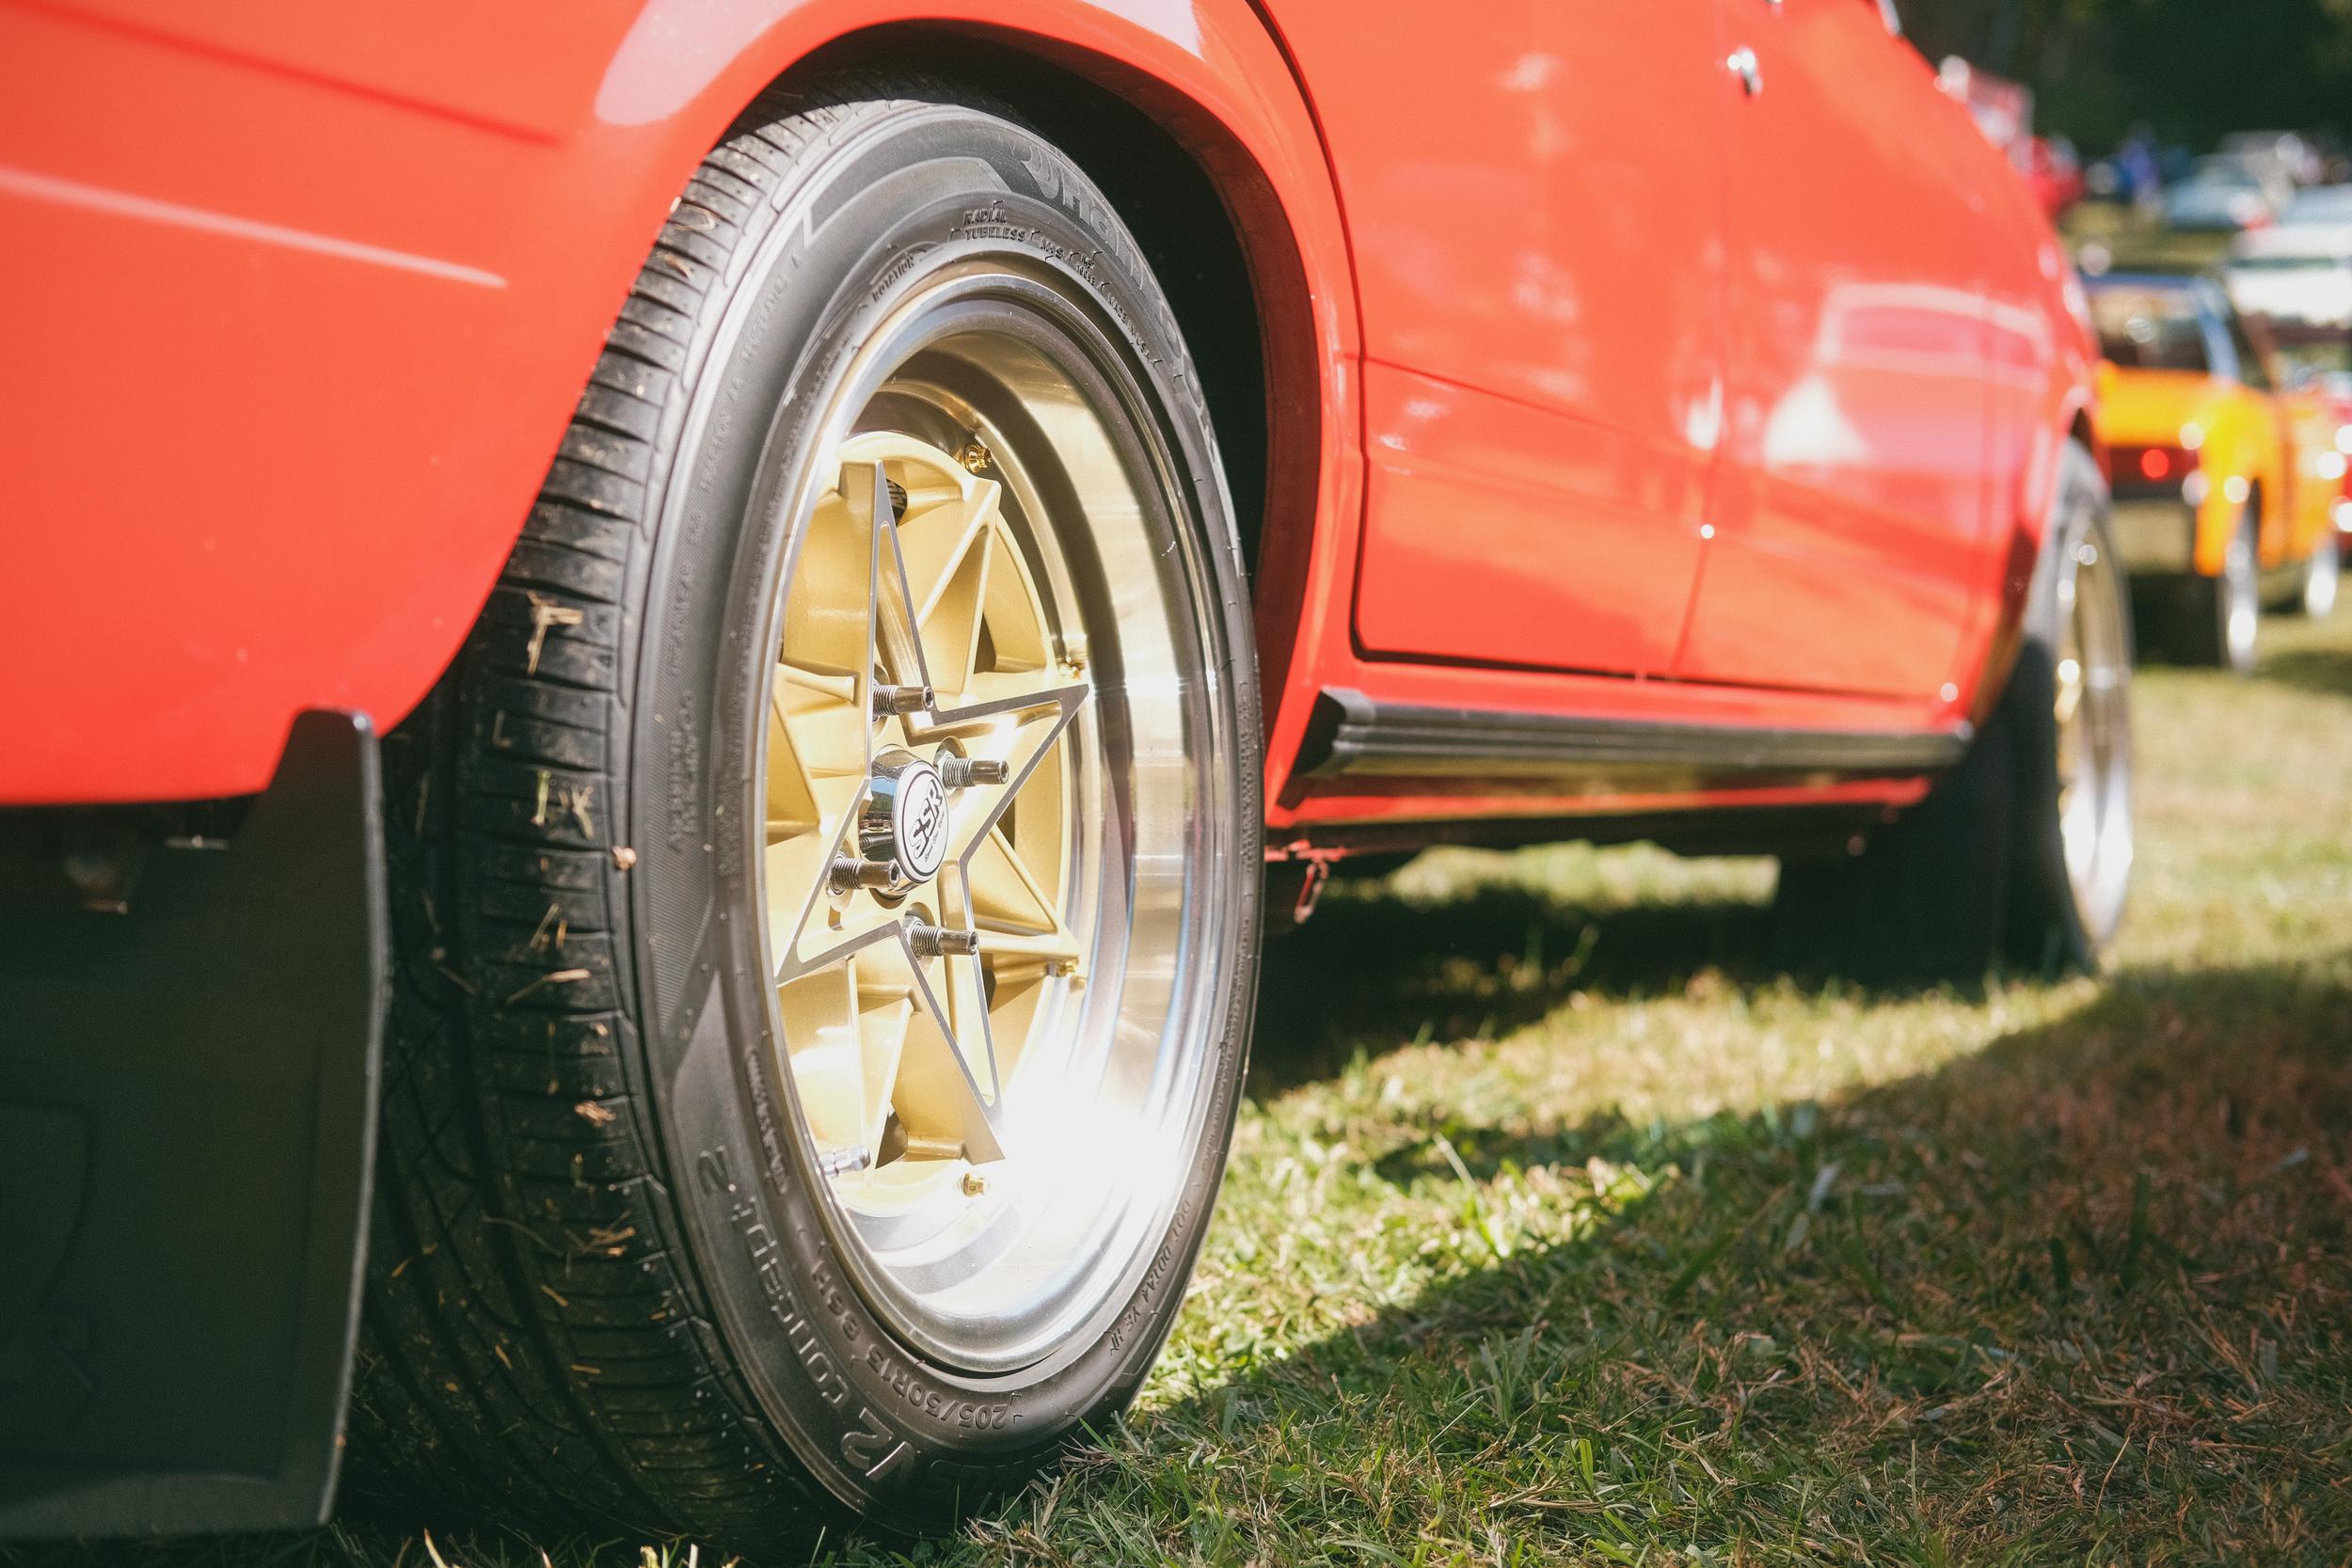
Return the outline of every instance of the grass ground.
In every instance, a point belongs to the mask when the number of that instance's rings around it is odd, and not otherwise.
[[[1767,961],[1767,863],[1677,862],[1646,850],[1431,854],[1382,883],[1344,888],[1270,962],[1251,1091],[1219,1220],[1170,1348],[1133,1419],[1049,1481],[914,1560],[942,1563],[2311,1563],[2352,1561],[2352,615],[2320,630],[2280,621],[2257,678],[2151,670],[2140,686],[2142,857],[2128,932],[2108,975],[1896,995],[1791,981]],[[129,1553],[148,1567],[430,1563],[421,1540],[335,1532]],[[423,1518],[449,1564],[540,1563],[538,1544],[494,1536],[455,1543]],[[638,1562],[636,1542],[550,1544],[558,1565]],[[850,1563],[900,1560],[844,1544]]]

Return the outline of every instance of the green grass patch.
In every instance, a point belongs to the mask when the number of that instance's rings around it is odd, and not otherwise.
[[[1221,1213],[1169,1349],[1134,1417],[1053,1477],[909,1560],[844,1544],[848,1563],[2320,1563],[2344,1560],[2352,1516],[2352,616],[2323,629],[2280,621],[2255,679],[2153,669],[2140,682],[2142,856],[2127,933],[2109,974],[1893,994],[1789,979],[1768,959],[1768,863],[1680,862],[1650,849],[1432,853],[1382,882],[1336,888],[1314,924],[1272,954],[1253,1078]],[[421,1539],[338,1532],[129,1553],[155,1568],[258,1568],[284,1561],[429,1564]],[[449,1564],[540,1563],[538,1543],[450,1538],[426,1518]],[[558,1566],[640,1561],[637,1542],[547,1544]]]

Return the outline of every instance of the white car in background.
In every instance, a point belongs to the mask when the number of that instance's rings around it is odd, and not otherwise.
[[[2291,335],[2307,330],[2352,330],[2352,184],[2307,190],[2294,198],[2274,227],[2242,233],[2234,243],[2224,271],[2240,311],[2262,314]]]
[[[2317,185],[2325,177],[2326,161],[2319,148],[2298,132],[2257,131],[2233,134],[2224,138],[2218,147],[2221,153],[2271,160],[2298,185]]]
[[[2281,165],[2270,157],[2240,154],[2212,154],[2197,159],[2187,175],[2166,188],[2163,198],[2166,226],[2180,231],[2249,231],[2272,226],[2296,197],[2296,187]]]

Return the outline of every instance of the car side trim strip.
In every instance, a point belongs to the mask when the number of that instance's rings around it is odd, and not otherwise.
[[[1720,726],[1381,704],[1353,689],[1326,689],[1320,693],[1298,771],[1309,778],[1481,779],[1491,788],[1545,794],[1616,792],[1649,782],[1671,784],[1908,777],[1943,771],[1960,763],[1975,732],[1965,723],[1926,732],[1892,733]]]

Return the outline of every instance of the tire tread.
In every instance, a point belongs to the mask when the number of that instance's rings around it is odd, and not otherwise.
[[[627,873],[613,853],[628,632],[621,608],[646,569],[656,496],[679,437],[673,409],[694,386],[697,333],[713,287],[758,231],[801,141],[768,123],[784,105],[765,101],[708,158],[661,231],[613,325],[497,590],[448,676],[386,748],[389,827],[399,987],[389,1023],[373,1241],[355,1408],[355,1490],[378,1501],[423,1496],[580,1528],[580,1514],[639,1530],[653,1523],[758,1541],[835,1514],[769,1436],[725,1353],[679,1243],[682,1223],[661,1177],[651,1112],[628,1055],[615,933],[626,929]]]

